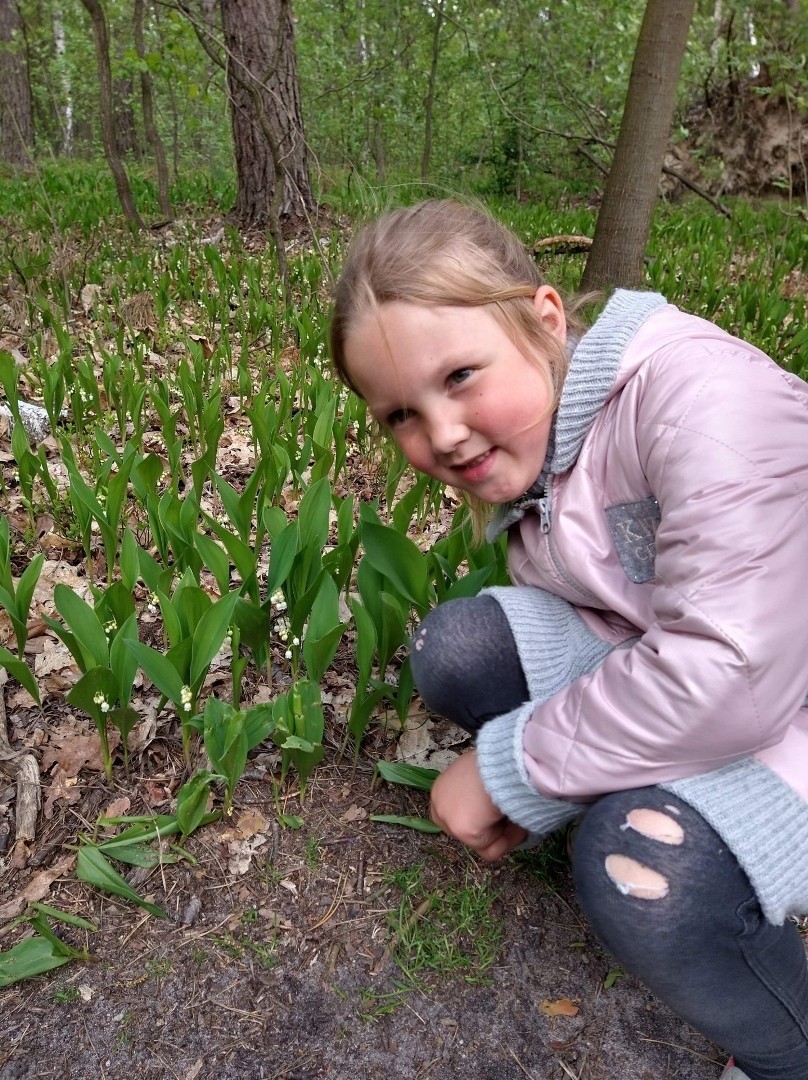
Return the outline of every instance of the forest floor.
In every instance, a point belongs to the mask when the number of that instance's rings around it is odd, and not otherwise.
[[[6,895],[37,875],[59,873],[48,902],[92,920],[101,928],[88,942],[96,962],[71,964],[40,978],[16,984],[0,993],[0,1080],[151,1077],[202,1080],[233,1078],[365,1080],[394,1076],[415,1080],[566,1080],[714,1080],[720,1073],[722,1054],[662,1006],[599,947],[577,909],[565,860],[557,847],[485,867],[448,840],[369,822],[371,812],[424,813],[426,795],[374,783],[371,765],[329,764],[317,769],[303,808],[306,824],[299,832],[277,828],[273,796],[259,762],[242,784],[232,820],[205,827],[187,843],[196,864],[177,864],[136,877],[141,892],[162,903],[170,917],[164,921],[68,880],[63,840],[110,796],[102,782],[87,785],[81,803],[52,818],[38,847],[34,869],[6,877]]]
[[[674,1016],[600,948],[578,910],[562,840],[490,867],[448,839],[370,820],[377,814],[426,815],[427,795],[379,781],[374,762],[397,755],[435,766],[463,748],[460,733],[412,711],[403,740],[391,725],[371,725],[357,759],[339,753],[356,678],[349,642],[344,641],[322,685],[327,717],[324,762],[313,772],[304,798],[289,779],[279,786],[279,752],[259,748],[236,791],[232,815],[198,830],[184,843],[190,859],[130,870],[126,879],[142,896],[166,910],[166,920],[89,887],[75,878],[77,836],[95,834],[99,816],[171,812],[178,787],[190,774],[181,761],[178,724],[158,711],[158,694],[139,674],[133,702],[142,720],[130,735],[131,773],[116,765],[114,782],[104,780],[98,737],[89,720],[66,705],[65,696],[79,674],[69,655],[42,621],[57,582],[88,596],[81,546],[54,531],[54,520],[37,520],[38,536],[25,542],[8,439],[0,433],[0,457],[19,574],[37,548],[47,555],[34,599],[26,656],[44,693],[41,711],[16,684],[1,685],[9,745],[36,755],[43,786],[43,803],[33,844],[12,844],[16,789],[10,777],[0,796],[0,936],[32,900],[92,921],[96,932],[63,926],[64,939],[93,956],[0,990],[0,1080],[171,1078],[178,1080],[374,1080],[391,1076],[415,1080],[716,1080],[727,1056]],[[253,467],[244,418],[229,411],[216,469],[238,488]],[[225,693],[228,665],[212,666],[205,689]],[[360,499],[373,484],[357,457],[354,486]],[[90,334],[90,312],[77,310],[70,332]],[[270,691],[246,680],[244,699],[255,703]],[[139,595],[139,624],[149,638],[152,615]],[[57,472],[59,443],[52,436],[44,448]],[[281,826],[279,812],[304,819],[299,830]],[[25,348],[22,334],[0,341],[0,349]],[[0,612],[0,641],[10,645],[9,627]],[[283,645],[273,658],[283,671]],[[207,765],[202,750],[191,767]]]

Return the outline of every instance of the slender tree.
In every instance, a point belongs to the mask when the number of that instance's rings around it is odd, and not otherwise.
[[[103,144],[106,159],[114,180],[120,203],[128,222],[138,228],[142,227],[142,222],[136,208],[127,174],[118,152],[113,114],[113,101],[112,80],[109,53],[109,36],[106,16],[99,0],[80,0],[91,17],[96,53],[99,82],[99,103]]]
[[[644,282],[644,259],[675,103],[676,89],[696,0],[648,0],[636,48],[619,136],[598,219],[593,243],[582,280],[582,290],[614,286],[637,287]]]
[[[154,156],[158,181],[158,194],[161,213],[166,218],[170,220],[173,216],[169,195],[168,168],[164,146],[154,119],[153,91],[151,75],[145,61],[145,48],[143,24],[144,18],[144,0],[134,0],[134,35],[136,51],[141,65],[140,78],[144,128],[147,140]]]
[[[15,0],[0,0],[0,160],[14,166],[25,167],[29,164],[34,141],[34,132],[31,97],[20,13]]]

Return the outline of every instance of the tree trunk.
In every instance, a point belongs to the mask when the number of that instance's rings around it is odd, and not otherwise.
[[[165,150],[154,120],[152,77],[145,65],[145,47],[143,30],[144,0],[134,0],[134,35],[136,51],[142,65],[140,76],[144,128],[147,140],[154,155],[158,181],[158,195],[161,214],[167,219],[172,219],[173,215],[169,195],[169,187],[168,170]]]
[[[130,155],[139,160],[142,156],[133,103],[133,83],[130,77],[116,79],[113,84],[113,114],[116,143],[118,154],[122,157]]]
[[[315,207],[310,184],[297,76],[292,14],[289,0],[221,0],[222,27],[228,55],[227,76],[237,176],[237,197],[233,215],[241,227],[272,227],[274,218],[283,222],[301,223]]]
[[[22,22],[15,0],[0,0],[0,160],[12,165],[24,168],[30,165],[34,139],[33,116]]]
[[[440,39],[444,18],[443,0],[439,0],[430,11],[434,19],[430,70],[425,107],[425,120],[424,143],[421,166],[421,180],[425,185],[428,180],[429,166],[431,157],[433,110],[440,50]]]
[[[61,94],[62,103],[57,107],[57,113],[61,130],[61,153],[68,157],[72,155],[73,147],[73,93],[69,73],[65,62],[66,54],[66,41],[64,24],[61,10],[58,5],[53,9],[52,19],[54,50],[60,72]]]
[[[625,108],[613,161],[599,214],[592,248],[585,269],[581,286],[583,291],[608,287],[638,287],[644,283],[644,259],[675,103],[676,88],[696,0],[648,0],[633,62]]]
[[[142,228],[142,222],[136,208],[125,169],[118,153],[113,116],[112,91],[112,82],[109,55],[109,38],[106,17],[99,0],[80,0],[91,17],[92,21],[99,79],[99,102],[103,144],[106,159],[114,180],[119,199],[125,216],[128,222],[138,228]]]

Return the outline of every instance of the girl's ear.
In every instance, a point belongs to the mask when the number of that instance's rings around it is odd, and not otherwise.
[[[533,299],[534,308],[546,330],[555,335],[561,342],[566,342],[566,318],[562,300],[557,291],[549,285],[541,285],[537,291]]]

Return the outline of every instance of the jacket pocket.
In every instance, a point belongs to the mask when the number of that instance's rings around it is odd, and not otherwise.
[[[616,505],[604,509],[606,518],[617,556],[626,575],[634,583],[645,583],[655,578],[656,544],[656,534],[661,518],[659,504],[653,495],[640,500]]]

